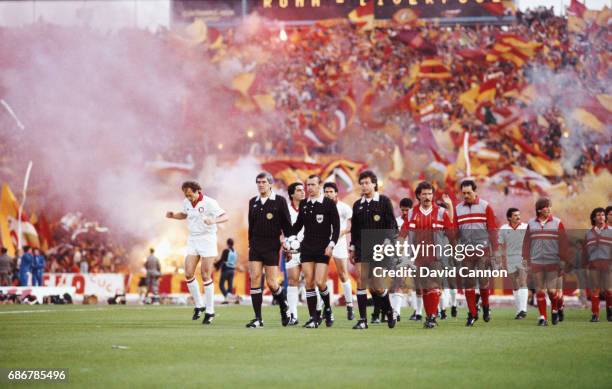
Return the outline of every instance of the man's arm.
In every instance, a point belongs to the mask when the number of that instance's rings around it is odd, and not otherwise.
[[[499,244],[498,240],[497,231],[497,226],[495,216],[492,208],[489,204],[486,209],[487,228],[489,235],[490,242],[492,250],[492,253],[497,253]]]
[[[507,269],[507,248],[506,241],[505,236],[506,238],[506,233],[504,230],[500,230],[498,236],[498,250],[502,263],[502,267],[503,269]]]
[[[340,234],[340,219],[338,211],[338,208],[334,202],[329,200],[328,204],[331,212],[331,216],[332,234],[330,244],[335,245],[338,241]]]
[[[291,235],[297,235],[304,225],[304,221],[303,210],[302,204],[304,200],[303,199],[300,203],[299,207],[298,216],[296,221],[292,226],[292,231]]]
[[[447,209],[448,215],[451,221],[451,223],[454,219],[454,206],[451,199],[448,195],[449,194],[444,193],[442,196],[442,201],[447,205]]]
[[[182,220],[186,219],[188,215],[182,212],[175,212],[169,211],[166,213],[166,217],[171,219]]]
[[[562,222],[559,222],[559,257],[566,265],[568,267],[571,265],[570,260],[571,256],[570,255],[570,248],[569,239],[566,231]]]
[[[205,220],[206,224],[220,224],[228,221],[229,219],[228,215],[224,213],[224,214],[221,215],[208,220]]]
[[[228,256],[229,252],[229,249],[225,248],[227,249],[224,249],[221,255],[218,260],[213,264],[217,265],[220,265],[227,261]]]
[[[252,235],[253,224],[254,222],[253,217],[253,213],[252,208],[253,210],[254,201],[249,201],[248,212],[248,238],[249,246],[250,246]]]
[[[351,230],[352,220],[350,217],[347,221],[346,227],[345,229],[341,231],[340,235],[341,237],[347,234],[350,234]]]
[[[291,217],[289,211],[289,206],[285,198],[277,195],[280,207],[279,212],[280,210],[280,225],[284,236],[287,237],[294,235],[292,229],[291,221]]]
[[[443,224],[445,232],[450,244],[455,245],[456,243],[456,235],[452,218],[449,214],[448,211],[444,211],[443,215]]]
[[[214,216],[210,218],[205,218],[205,223],[209,225],[214,224],[220,224],[228,221],[228,216],[225,211],[221,208],[216,200],[211,200],[211,204],[212,212]]]
[[[530,255],[531,232],[529,228],[529,226],[527,226],[523,242],[523,260],[527,262],[529,264],[531,260]]]
[[[351,219],[350,233],[351,241],[351,245],[350,247],[352,252],[360,243],[360,229],[359,220],[358,218],[354,220]],[[353,205],[353,217],[356,213],[356,208],[358,203],[356,201]]]
[[[393,230],[395,235],[396,235],[398,231],[398,227],[393,210],[393,206],[391,200],[387,197],[386,196],[385,205],[384,215],[386,222],[387,220],[387,228]]]

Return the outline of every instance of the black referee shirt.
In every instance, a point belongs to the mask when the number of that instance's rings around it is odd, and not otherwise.
[[[279,250],[281,245],[280,241],[281,231],[286,236],[292,235],[291,220],[286,200],[282,196],[272,193],[268,199],[262,204],[260,196],[252,197],[249,202],[249,209],[248,218],[249,224],[248,231],[249,247],[264,251]]]
[[[351,243],[357,252],[361,252],[361,245],[362,241],[361,236],[362,230],[386,229],[390,231],[387,238],[391,239],[397,234],[398,226],[395,218],[391,201],[388,197],[375,193],[372,199],[368,201],[363,197],[355,201],[353,205],[353,215],[351,221]]]
[[[322,195],[315,199],[308,198],[301,201],[299,205],[299,210],[298,217],[293,227],[294,236],[304,227],[304,237],[301,243],[301,248],[302,252],[323,252],[332,240],[336,244],[339,238],[340,226],[340,220],[337,207],[334,201]]]

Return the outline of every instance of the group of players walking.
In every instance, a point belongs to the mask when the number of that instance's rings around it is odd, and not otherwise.
[[[489,277],[420,277],[420,272],[411,280],[394,278],[390,283],[371,274],[373,256],[372,233],[381,241],[406,240],[411,243],[480,245],[484,250],[461,261],[438,254],[415,255],[410,266],[438,270],[462,266],[474,271],[500,267],[506,269],[512,280],[518,320],[527,317],[527,274],[532,276],[539,313],[538,326],[548,326],[546,293],[550,301],[552,325],[563,320],[563,274],[573,268],[567,234],[561,220],[551,214],[551,200],[542,197],[535,204],[536,217],[523,224],[519,209],[509,208],[506,214],[508,222],[498,229],[491,204],[478,196],[476,182],[465,179],[460,185],[463,201],[455,206],[446,194],[438,204],[434,200],[434,188],[429,182],[421,182],[416,189],[417,204],[413,206],[410,198],[400,201],[401,216],[395,217],[391,200],[378,192],[377,176],[371,171],[365,171],[358,175],[362,196],[350,206],[338,200],[338,189],[334,183],[323,183],[318,175],[309,176],[305,184],[297,181],[288,187],[289,203],[272,189],[273,177],[264,171],[256,177],[258,195],[249,200],[248,225],[250,292],[255,317],[245,325],[248,329],[264,327],[262,308],[264,280],[280,310],[282,326],[298,326],[299,279],[303,274],[309,318],[303,326],[316,329],[324,322],[328,328],[335,323],[327,283],[329,262],[333,257],[345,299],[348,320],[354,320],[352,287],[348,271],[348,260],[355,265],[357,284],[356,296],[359,317],[353,329],[367,329],[367,294],[369,289],[376,310],[385,315],[388,328],[393,328],[399,319],[403,291],[412,288],[415,311],[412,318],[421,319],[420,308],[425,307],[424,328],[436,328],[438,315],[446,319],[445,306],[450,302],[452,315],[456,316],[456,289],[463,288],[468,309],[466,326],[473,326],[479,317],[478,298],[485,323],[491,320],[489,298],[491,285]],[[211,324],[215,316],[212,270],[217,253],[217,224],[228,221],[226,213],[215,200],[204,195],[198,182],[187,181],[181,186],[185,196],[182,212],[167,212],[166,217],[180,220],[187,219],[189,229],[185,273],[188,289],[195,302],[193,319],[197,321],[204,312],[203,324]],[[582,245],[580,266],[587,269],[591,288],[593,321],[599,321],[599,293],[605,292],[607,321],[612,321],[612,227],[612,209],[595,208],[591,214],[592,229],[587,231]],[[287,289],[278,284],[279,253],[285,263],[288,281]],[[194,275],[200,261],[204,290],[204,302]],[[300,240],[299,250],[292,250],[287,243],[287,237]],[[440,304],[441,296],[447,304]]]

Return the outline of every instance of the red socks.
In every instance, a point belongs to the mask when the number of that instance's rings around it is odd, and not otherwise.
[[[553,312],[557,312],[558,310],[558,295],[555,293],[548,292],[548,296],[551,302],[551,311]]]
[[[426,314],[429,317],[437,315],[438,311],[439,299],[439,289],[424,289],[422,296]]]
[[[540,315],[544,317],[545,320],[547,318],[546,301],[546,296],[545,292],[537,292],[536,296],[537,304]]]
[[[486,289],[481,288],[480,291],[481,301],[483,306],[488,306],[489,304],[490,289],[486,288]]]
[[[612,292],[608,291],[606,291],[606,307],[608,308],[612,308]]]
[[[474,289],[465,289],[465,296],[468,307],[470,313],[474,318],[477,314],[476,299],[476,294]]]
[[[592,313],[594,315],[595,315],[599,316],[600,308],[600,304],[599,293],[592,293],[591,297]],[[606,294],[606,302],[608,299],[608,294]]]

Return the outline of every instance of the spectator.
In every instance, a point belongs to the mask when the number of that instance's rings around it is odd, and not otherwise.
[[[82,255],[81,251],[79,247],[76,247],[73,255],[73,259],[74,263],[80,264],[78,263],[80,263],[82,259]]]
[[[234,248],[234,241],[230,237],[227,241],[227,248],[223,250],[220,259],[215,263],[215,267],[220,268],[221,272],[219,283],[219,287],[225,299],[223,304],[227,304],[230,296],[232,297],[234,273],[235,273],[235,268],[237,261],[237,254]]]
[[[89,264],[86,258],[82,258],[79,264],[80,273],[85,274],[89,273]]]
[[[20,286],[30,286],[34,263],[34,257],[32,253],[32,248],[29,246],[23,246],[24,254],[21,256],[19,264],[19,282]]]
[[[45,257],[43,253],[37,247],[34,251],[34,260],[32,269],[33,281],[33,286],[43,286],[43,277],[45,266]]]
[[[12,258],[8,256],[6,247],[2,247],[0,250],[0,286],[8,286],[11,284],[12,274]]]
[[[150,253],[145,262],[145,267],[147,274],[147,294],[151,293],[153,294],[152,301],[154,304],[159,303],[158,288],[158,280],[161,274],[161,268],[159,259],[154,255],[154,249],[150,248]]]
[[[113,253],[109,250],[110,251],[102,252],[102,271],[105,272],[113,272]]]

